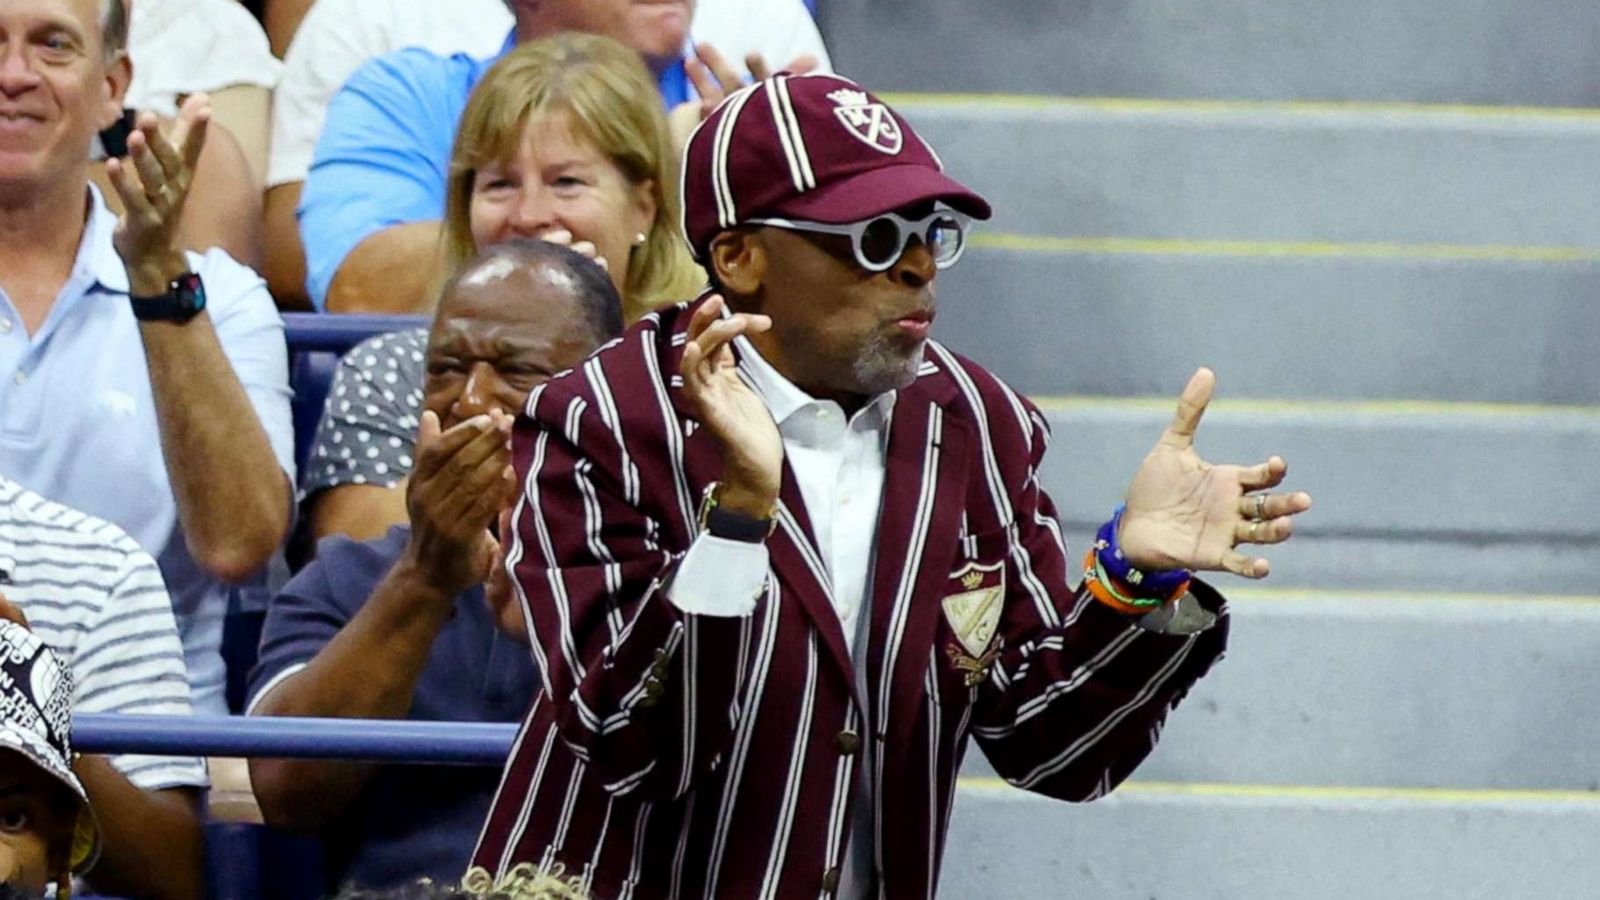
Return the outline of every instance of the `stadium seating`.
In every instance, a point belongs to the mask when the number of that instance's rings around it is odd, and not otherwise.
[[[1600,449],[1600,359],[1590,350],[1600,275],[1600,212],[1592,170],[1600,132],[1600,101],[1600,65],[1592,49],[1600,7],[1571,0],[1377,3],[1006,0],[995,3],[829,0],[818,12],[838,69],[891,96],[959,177],[987,192],[998,211],[959,266],[941,277],[940,338],[998,370],[1040,402],[1056,433],[1045,477],[1077,548],[1107,514],[1171,412],[1171,399],[1198,364],[1218,369],[1220,397],[1201,428],[1199,449],[1214,460],[1286,455],[1293,482],[1318,500],[1261,585],[1223,578],[1236,618],[1228,657],[1174,715],[1159,749],[1124,790],[1087,808],[1052,804],[999,785],[974,747],[954,817],[942,896],[1129,898],[1593,897],[1600,865],[1582,851],[1600,832],[1600,788],[1583,711],[1596,683],[1600,607],[1589,575],[1600,548],[1590,464]]]
[[[290,385],[293,391],[292,405],[295,434],[295,457],[297,469],[303,469],[339,358],[353,346],[375,335],[427,325],[427,317],[388,315],[334,315],[315,313],[284,313],[286,340],[290,356]]]

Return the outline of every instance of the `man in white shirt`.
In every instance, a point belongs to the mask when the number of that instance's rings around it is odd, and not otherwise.
[[[154,560],[117,526],[47,500],[0,475],[0,617],[25,625],[66,663],[73,675],[72,712],[191,715],[188,681],[171,604]],[[202,839],[198,814],[201,791],[209,784],[201,758],[80,755],[71,764],[97,814],[103,840],[101,856],[91,880],[99,893],[140,897],[199,897],[202,883]]]
[[[287,532],[292,505],[292,431],[283,325],[260,278],[218,250],[188,255],[179,248],[178,226],[209,116],[204,95],[191,96],[180,112],[169,143],[151,113],[141,113],[129,142],[129,157],[108,161],[106,171],[128,213],[118,220],[88,180],[90,139],[119,115],[129,76],[121,0],[16,0],[0,5],[0,35],[11,36],[0,69],[0,471],[31,490],[119,525],[159,562],[173,602],[197,711],[225,714],[220,647],[228,581],[244,580],[262,569]]]
[[[347,79],[366,61],[406,47],[418,47],[443,57],[459,53],[486,59],[499,55],[514,21],[506,0],[462,0],[446,3],[405,0],[319,0],[309,9],[286,53],[284,74],[273,96],[271,143],[265,202],[266,274],[274,296],[283,304],[305,299],[305,261],[295,214],[330,100]],[[698,0],[690,27],[688,57],[694,44],[706,43],[723,51],[734,61],[754,53],[779,66],[803,56],[814,58],[820,71],[831,71],[829,58],[815,23],[801,0]]]

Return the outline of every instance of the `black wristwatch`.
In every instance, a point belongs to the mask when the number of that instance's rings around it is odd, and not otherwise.
[[[172,279],[166,293],[154,296],[130,296],[133,312],[137,320],[184,323],[190,320],[206,307],[206,297],[203,284],[199,275],[193,272],[187,272]]]
[[[711,482],[704,491],[699,512],[699,523],[702,530],[716,537],[750,543],[763,543],[775,528],[775,510],[769,511],[765,518],[757,518],[727,510],[719,502],[718,493],[721,486],[719,482]]]

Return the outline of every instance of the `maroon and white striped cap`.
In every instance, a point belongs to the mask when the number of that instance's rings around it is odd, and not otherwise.
[[[706,250],[717,233],[753,218],[779,217],[833,224],[847,224],[928,201],[938,201],[975,218],[988,219],[991,207],[980,195],[944,174],[941,159],[896,112],[852,81],[837,75],[781,73],[729,95],[693,132],[686,148],[682,174],[683,230],[697,260],[703,262]]]

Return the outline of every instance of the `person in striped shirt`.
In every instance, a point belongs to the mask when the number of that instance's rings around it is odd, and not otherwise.
[[[0,616],[28,627],[66,662],[74,677],[73,712],[191,715],[187,673],[169,597],[154,560],[116,525],[50,501],[0,476]],[[202,840],[198,809],[208,778],[202,759],[122,755],[107,757],[84,754],[72,766],[87,791],[101,826],[104,850],[90,880],[99,892],[134,898],[190,898],[200,896]]]

